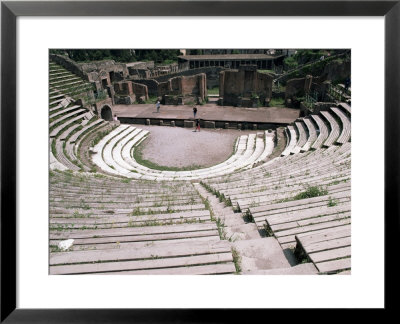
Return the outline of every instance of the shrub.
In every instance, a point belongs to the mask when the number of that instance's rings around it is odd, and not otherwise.
[[[308,186],[306,190],[302,192],[301,192],[294,197],[294,200],[297,200],[311,198],[326,195],[328,191],[320,186]]]

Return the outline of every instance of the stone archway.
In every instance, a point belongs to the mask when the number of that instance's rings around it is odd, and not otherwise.
[[[101,118],[107,121],[111,121],[113,120],[112,113],[112,109],[107,105],[106,105],[101,108]]]

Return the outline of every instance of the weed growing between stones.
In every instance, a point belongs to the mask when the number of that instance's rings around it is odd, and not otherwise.
[[[225,226],[223,222],[222,222],[220,218],[217,218],[216,221],[216,223],[219,235],[221,240],[227,240],[226,231],[225,233],[225,228],[224,228]]]
[[[235,266],[236,272],[236,274],[240,274],[242,270],[241,267],[241,257],[238,251],[233,247],[231,249],[233,260]]]
[[[69,250],[64,250],[60,249],[57,245],[50,245],[50,253],[65,252]]]
[[[79,208],[87,210],[92,208],[89,206],[89,205],[85,203],[83,199],[81,199],[80,202]]]
[[[253,223],[255,222],[253,217],[249,209],[246,209],[248,210],[244,213],[243,214],[243,218],[245,222],[250,223],[250,222]]]
[[[334,198],[329,197],[328,207],[333,207],[337,205],[338,205],[338,200],[336,199],[332,199]]]
[[[308,186],[306,190],[300,193],[293,197],[293,200],[298,200],[316,197],[326,195],[328,193],[326,189],[320,186]]]
[[[140,207],[136,207],[132,212],[130,215],[133,216],[138,216],[142,214],[141,209],[140,211]]]
[[[77,212],[79,211],[74,211],[74,213],[72,215],[73,218],[88,218],[92,216],[94,214],[92,213],[84,214]]]

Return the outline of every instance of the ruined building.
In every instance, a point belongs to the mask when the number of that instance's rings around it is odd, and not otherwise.
[[[129,81],[122,81],[120,82],[114,83],[114,103],[117,104],[127,104],[127,105],[135,103],[141,103],[149,99],[147,86]]]
[[[242,65],[256,65],[258,69],[273,69],[277,65],[282,65],[284,55],[277,55],[255,54],[219,54],[217,55],[184,55],[178,56],[178,62],[180,69],[184,69],[186,67],[190,69],[205,67],[215,66],[229,68],[238,68]]]
[[[249,107],[268,106],[272,93],[272,84],[273,78],[271,75],[257,72],[257,66],[245,65],[247,66],[240,66],[238,70],[227,70],[220,72],[220,84],[219,88],[220,94],[220,98],[219,103],[222,105],[228,105],[240,107]]]
[[[162,98],[162,103],[171,105],[192,104],[198,104],[204,102],[207,96],[206,73],[202,73],[192,76],[181,76],[172,78],[167,81],[159,83],[157,88],[158,96]]]

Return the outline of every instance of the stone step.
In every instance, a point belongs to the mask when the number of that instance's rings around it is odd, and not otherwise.
[[[345,218],[339,220],[328,222],[312,225],[304,226],[292,229],[285,231],[277,232],[279,233],[278,240],[280,244],[286,244],[291,243],[293,248],[295,247],[296,243],[295,236],[300,234],[307,233],[311,234],[311,232],[324,229],[330,229],[347,225],[351,223],[351,218]]]
[[[317,132],[317,137],[316,141],[312,144],[311,148],[316,149],[320,148],[324,142],[325,142],[329,135],[329,131],[323,120],[321,119],[319,115],[314,115],[314,114],[310,117],[314,120],[318,127]]]
[[[181,224],[174,224],[170,225],[162,225],[165,227],[175,228],[175,231],[154,233],[134,234],[119,236],[115,236],[97,237],[97,234],[92,237],[74,239],[74,245],[86,245],[90,244],[95,245],[112,243],[116,243],[148,242],[152,242],[162,240],[174,240],[192,238],[208,237],[213,238],[219,238],[219,233],[217,229],[209,229],[190,231],[180,231],[177,227]],[[97,231],[113,230],[134,229],[139,229],[143,230],[154,226],[143,226],[139,227],[122,227],[102,228],[90,229]],[[62,240],[58,239],[50,239],[50,245],[56,245]],[[210,222],[211,223],[201,223],[201,225],[216,225]],[[87,230],[78,228],[77,230]]]
[[[97,143],[93,149],[94,154],[92,156],[92,160],[94,164],[95,164],[104,171],[108,173],[113,174],[119,175],[118,171],[112,168],[104,161],[103,156],[103,151],[106,144],[116,136],[123,132],[128,128],[131,127],[128,125],[120,125],[100,140],[98,144]]]
[[[289,200],[294,198],[299,193],[305,191],[308,186],[312,187],[316,186],[321,187],[333,187],[336,182],[339,185],[349,185],[351,173],[349,170],[345,170],[345,171],[322,175],[318,175],[307,179],[307,177],[297,179],[296,181],[289,183],[285,183],[267,186],[262,186],[253,188],[242,188],[239,190],[227,190],[219,191],[220,194],[224,194],[224,196],[230,200],[232,205],[243,211],[251,207],[257,207],[271,203],[276,203],[280,200]]]
[[[263,151],[259,156],[253,163],[253,165],[247,167],[250,168],[255,166],[259,163],[263,162],[267,157],[271,155],[275,146],[274,140],[275,136],[275,133],[270,133],[267,131],[265,131],[264,138],[265,142]]]
[[[73,143],[75,143],[80,136],[93,127],[106,123],[101,119],[96,119],[96,120],[86,125],[80,130],[75,133],[70,137],[68,142]]]
[[[243,274],[250,270],[260,270],[290,268],[290,265],[283,252],[278,242],[275,238],[270,237],[268,238],[262,238],[247,240],[240,240],[232,243],[232,245],[236,250],[240,256],[241,260],[241,267]]]
[[[314,207],[277,214],[266,216],[265,215],[268,225],[272,227],[277,226],[277,230],[279,225],[286,226],[282,228],[288,228],[292,227],[290,224],[294,222],[298,222],[304,220],[308,220],[314,217],[319,218],[326,215],[344,214],[351,210],[351,202],[345,202],[333,207],[326,206],[320,207]],[[280,233],[275,233],[275,235],[280,236],[285,235]],[[281,231],[281,229],[278,230]]]
[[[79,122],[79,123],[83,120],[85,116],[84,111],[85,113],[85,109],[80,109],[76,112],[70,114],[75,115],[79,113],[81,113],[80,114],[73,118],[66,121],[53,129],[50,133],[50,137],[52,137],[52,138],[57,136],[59,132],[68,126],[74,123]],[[58,120],[63,120],[67,118],[61,118]]]
[[[347,225],[328,229],[323,229],[309,233],[305,233],[296,235],[296,240],[304,247],[309,246],[313,248],[315,244],[323,243],[327,241],[343,238],[350,237],[351,235],[351,225]],[[320,251],[319,249],[315,251]]]
[[[304,157],[304,165],[298,165],[296,161],[283,168],[279,167],[275,168],[268,168],[264,170],[259,170],[248,176],[248,177],[244,174],[238,179],[230,177],[221,183],[213,183],[213,188],[221,192],[221,190],[235,188],[231,191],[241,192],[242,188],[250,187],[255,189],[251,191],[256,191],[260,188],[265,188],[268,184],[273,185],[283,183],[296,182],[296,179],[304,178],[308,178],[310,174],[313,175],[318,175],[326,171],[331,172],[335,170],[339,171],[345,168],[348,166],[340,167],[340,161],[347,159],[351,156],[350,153],[345,153],[340,156],[335,157],[331,155],[323,158],[323,159],[315,157],[313,158],[314,162],[310,161],[308,157]],[[333,162],[339,162],[339,164],[331,163]],[[303,155],[302,152],[296,155]],[[328,149],[333,149],[336,147],[332,147]]]
[[[350,114],[351,114],[351,106],[348,104],[344,102],[340,102],[342,103],[339,103],[339,107],[341,107],[342,108]]]
[[[349,258],[346,258],[324,262],[317,263],[315,264],[318,269],[321,273],[338,273],[338,272],[351,269],[351,257],[347,257]]]
[[[68,170],[68,168],[58,161],[54,155],[53,154],[51,150],[50,149],[49,156],[50,170],[58,170],[63,171]],[[50,147],[52,147],[52,142],[53,144],[54,139],[50,139]]]
[[[63,142],[61,142],[57,140],[56,145],[56,156],[57,160],[71,170],[78,171],[80,170],[80,167],[77,166],[70,161],[69,160],[65,155],[63,151]]]
[[[314,263],[303,263],[305,264],[301,264],[288,268],[282,268],[266,270],[255,270],[244,272],[241,274],[258,275],[315,275],[319,273],[318,269],[312,264]]]
[[[60,111],[55,112],[57,113],[50,114],[49,118],[54,118],[59,115],[63,114],[76,110],[82,106],[78,105],[75,105],[70,107],[69,107]]]
[[[312,144],[316,141],[317,137],[317,134],[315,126],[311,119],[310,119],[307,117],[303,119],[303,120],[307,128],[309,137],[308,135],[307,141],[301,149],[302,152],[306,152],[310,149]]]
[[[129,236],[152,235],[172,233],[180,233],[204,231],[214,230],[218,228],[215,223],[204,223],[200,224],[181,224],[169,226],[168,225],[162,226],[152,226],[138,227],[114,229],[90,230],[73,230],[55,231],[51,231],[49,238],[52,239],[92,239],[94,236],[98,238],[116,237]]]
[[[237,225],[226,223],[224,224],[227,225],[225,228],[226,237],[230,239],[230,240],[234,242],[240,240],[245,240],[258,239],[260,238],[260,234],[257,228],[257,226],[253,223],[243,224]]]
[[[63,78],[60,78],[56,80],[55,80],[51,78],[50,77],[49,84],[53,87],[60,85],[62,86],[64,82],[65,83],[72,81],[74,82],[79,80],[79,81],[83,82],[80,78],[75,76],[70,75]]]
[[[65,97],[65,95],[61,93],[50,97],[48,98],[51,100],[53,100],[58,98]]]
[[[233,260],[232,255],[229,251],[224,253],[190,256],[170,257],[161,259],[158,256],[153,259],[132,261],[116,262],[78,264],[74,265],[69,265],[50,267],[50,274],[83,274],[110,273],[125,271],[132,271],[139,270],[144,271],[148,269],[154,269],[158,270],[168,268],[184,268],[208,264],[213,265],[217,263],[229,263],[233,266]],[[231,272],[234,268],[230,267]]]
[[[295,128],[297,131],[298,136],[298,140],[295,147],[291,153],[294,154],[295,154],[299,153],[303,146],[306,144],[307,140],[307,135],[305,127],[303,122],[301,121],[296,121],[295,124]]]
[[[142,223],[154,221],[163,222],[173,221],[188,220],[194,219],[195,220],[201,219],[208,220],[210,219],[210,212],[207,210],[199,210],[195,211],[192,211],[176,213],[172,213],[151,215],[139,215],[135,216],[123,215],[110,215],[106,217],[103,215],[95,215],[83,216],[81,215],[89,215],[87,214],[74,214],[74,213],[63,215],[50,215],[50,222],[53,224],[65,224],[69,223],[84,224],[94,224],[98,223],[105,224],[114,224],[122,222],[127,223],[131,222],[133,225],[137,223]]]
[[[80,251],[101,250],[126,249],[143,249],[149,247],[149,246],[154,247],[166,246],[176,244],[190,244],[202,242],[206,242],[208,243],[213,242],[215,243],[220,242],[219,236],[212,236],[214,237],[207,236],[202,237],[195,237],[172,239],[164,240],[133,242],[116,242],[97,244],[88,244],[72,245],[67,251]]]
[[[78,150],[82,142],[87,138],[89,138],[95,134],[95,133],[103,131],[108,131],[109,129],[109,124],[105,121],[101,119],[98,120],[102,121],[92,127],[91,128],[91,124],[85,126],[87,127],[84,132],[79,131],[77,135],[78,137],[76,140],[74,134],[68,142],[71,144],[76,144],[73,146],[74,154],[76,157],[78,154]],[[75,140],[75,143],[70,143],[71,140]]]
[[[349,270],[351,266],[351,225],[345,225],[332,228],[322,229],[313,232],[296,235],[296,253],[301,256],[311,260],[321,273],[337,273],[345,270]]]
[[[68,252],[54,253],[50,255],[50,266],[55,265],[78,263],[101,262],[118,260],[122,261],[150,259],[157,257],[161,258],[183,256],[207,254],[228,253],[231,251],[230,244],[226,241],[214,242],[206,243],[202,241],[198,243],[186,244],[177,244],[153,247],[149,246],[147,249],[139,248],[140,249],[123,248],[116,250],[80,251]]]
[[[51,84],[54,88],[64,90],[62,89],[70,88],[70,86],[74,86],[83,85],[85,84],[83,80],[77,80],[79,81],[75,81],[61,84]]]
[[[351,134],[351,125],[350,120],[340,109],[335,107],[331,107],[331,110],[340,118],[342,125],[342,130],[340,135],[338,139],[337,138],[337,143],[342,144],[343,144],[349,141]]]
[[[232,274],[236,271],[235,267],[233,263],[214,264],[210,265],[195,266],[176,268],[155,269],[131,271],[106,273],[104,274],[118,275],[123,274],[132,275],[130,274],[139,275],[211,275]]]
[[[323,163],[331,163],[332,159],[338,159],[345,154],[350,154],[350,143],[346,143],[341,146],[334,146],[327,148],[320,149],[301,154],[292,155],[284,157],[278,157],[268,162],[263,165],[251,170],[246,170],[239,174],[230,174],[228,180],[224,177],[213,178],[214,187],[235,186],[234,181],[244,182],[247,177],[249,182],[258,177],[261,178],[265,178],[264,175],[267,175],[268,179],[274,174],[278,174],[282,177],[281,173],[288,173],[299,172],[296,170],[307,170],[309,165],[317,165]],[[301,165],[300,164],[293,168],[293,164],[297,161],[301,162]],[[206,182],[208,180],[202,180]]]
[[[290,125],[286,127],[285,132],[287,140],[287,145],[285,149],[281,154],[281,156],[286,156],[290,154],[294,149],[295,148],[297,143],[297,139],[295,130],[293,126]]]
[[[331,200],[349,198],[351,197],[350,185],[344,187],[340,187],[335,190],[330,190],[327,195],[310,198],[289,201],[285,202],[269,204],[264,205],[257,207],[250,207],[249,211],[251,215],[268,215],[279,214],[283,212],[287,212],[301,209],[305,208],[309,208],[313,206],[320,206],[327,205]]]
[[[321,111],[320,113],[328,122],[330,126],[330,132],[328,137],[324,143],[324,146],[330,146],[336,143],[337,140],[339,136],[340,130],[340,126],[330,113],[329,111]]]
[[[80,114],[84,114],[86,111],[86,109],[76,109],[74,111],[61,116],[61,117],[53,121],[49,124],[50,129],[51,128],[65,120],[75,115]]]
[[[115,136],[111,138],[107,144],[102,148],[102,156],[103,160],[108,166],[112,168],[119,174],[129,173],[130,171],[123,168],[117,163],[113,160],[112,152],[117,143],[136,130],[136,128],[134,127],[129,126],[121,132]]]

